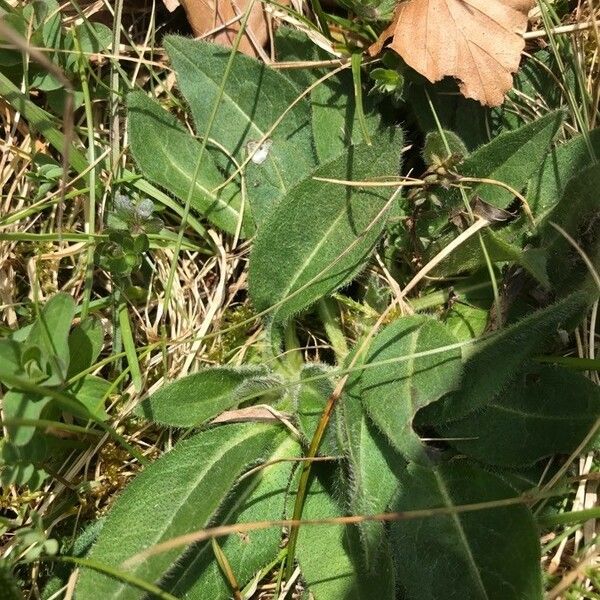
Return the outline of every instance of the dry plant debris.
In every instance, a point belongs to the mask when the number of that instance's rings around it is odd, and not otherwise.
[[[180,0],[179,4],[183,6],[186,12],[187,18],[195,35],[204,39],[226,46],[231,46],[239,30],[240,23],[250,0],[187,0]],[[240,51],[251,56],[262,56],[261,51],[269,39],[268,17],[261,2],[254,2],[247,26],[239,47]],[[172,8],[174,4],[172,0],[166,0],[165,5]]]
[[[392,37],[389,47],[399,54],[407,64],[434,83],[448,76],[455,77],[459,82],[460,91],[467,97],[489,106],[499,106],[512,85],[512,74],[517,71],[524,46],[523,34],[526,30],[528,13],[535,3],[533,0],[409,0],[398,5],[394,20],[370,49],[372,55],[378,54],[387,40]]]

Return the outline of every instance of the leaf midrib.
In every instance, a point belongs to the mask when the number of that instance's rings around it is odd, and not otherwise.
[[[467,537],[461,522],[460,517],[457,513],[453,512],[448,515],[454,524],[458,534],[459,539],[468,559],[469,570],[474,581],[477,585],[482,598],[486,600],[490,600],[472,551]],[[443,479],[436,469],[432,471],[437,483],[439,491],[445,506],[452,509],[455,505]]]
[[[216,204],[232,214],[234,219],[239,220],[240,213],[228,203],[224,201],[203,186],[197,177],[194,181],[190,174],[182,170],[173,160],[172,155],[168,153],[166,143],[159,139],[158,145],[165,156],[168,164],[170,164],[189,184],[191,186],[198,189],[206,196]]]
[[[256,135],[261,139],[265,134],[247,114],[242,109],[228,93],[223,88],[222,99],[224,98],[244,117],[246,122],[250,125],[252,131],[256,131]],[[273,167],[280,182],[282,191],[285,195],[288,189],[283,178],[280,165],[279,154],[276,148],[272,147],[269,154],[272,158]],[[177,48],[176,44],[172,40],[171,45],[185,60],[189,64],[195,69],[198,68],[199,71],[203,73],[207,81],[208,81],[217,89],[221,86],[203,70],[197,67],[194,62],[187,57],[184,52]]]
[[[236,513],[252,495],[265,478],[270,475],[262,470],[259,477],[255,477],[255,485],[248,487],[244,494],[236,494],[234,502],[227,513],[221,519],[223,523],[229,523]],[[281,441],[273,450],[270,455],[270,459],[264,462],[270,462],[277,459],[280,454],[285,458],[288,446],[293,446],[294,440],[286,434]],[[179,581],[185,579],[189,571],[194,568],[201,559],[204,552],[212,551],[211,546],[207,543],[198,551],[197,555],[182,572],[179,577]],[[177,584],[172,587],[176,588]]]
[[[575,415],[552,415],[541,413],[530,413],[514,408],[490,402],[489,407],[498,411],[519,416],[527,419],[544,420],[561,422],[566,421],[570,422],[577,421],[582,421],[584,422],[592,420],[596,417],[592,415],[579,414]]]
[[[298,280],[306,270],[314,258],[319,252],[331,233],[336,229],[338,224],[346,213],[345,206],[335,219],[325,231],[321,238],[298,268],[296,273],[291,279],[287,287],[282,292],[279,299],[280,302],[285,303],[288,299],[288,294],[292,291],[294,286]],[[313,279],[309,280],[308,284],[313,285],[319,282],[320,278],[331,268],[331,264],[322,269]],[[281,312],[283,305],[279,307],[277,312]],[[341,254],[347,250],[349,246],[347,246]]]
[[[159,542],[177,519],[176,517],[180,514],[184,506],[186,506],[190,496],[191,496],[208,474],[224,456],[240,443],[247,441],[258,435],[264,435],[266,430],[263,428],[258,428],[253,431],[249,428],[245,428],[228,441],[227,445],[221,447],[219,452],[215,455],[213,460],[204,464],[204,468],[199,475],[194,481],[193,485],[188,486],[188,493],[184,496],[179,504],[179,508],[171,513],[171,518],[165,521],[161,530],[155,535],[153,540],[147,541],[147,545],[150,546]],[[127,582],[120,582],[112,597],[115,600],[121,596],[124,591],[128,591],[130,588]],[[152,557],[146,559],[141,566],[145,566],[152,561]]]

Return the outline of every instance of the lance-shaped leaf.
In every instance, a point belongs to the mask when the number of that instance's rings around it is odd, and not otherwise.
[[[548,366],[535,369],[522,374],[485,407],[461,420],[438,428],[441,435],[452,439],[451,444],[461,452],[483,462],[506,467],[531,464],[544,457],[556,454],[569,454],[575,450],[588,433],[600,414],[600,388],[584,376],[564,369]]]
[[[557,147],[550,152],[544,161],[542,168],[533,174],[528,187],[527,200],[538,223],[542,222],[549,214],[559,201],[569,181],[584,169],[595,162],[590,152],[594,152],[596,156],[600,155],[600,129],[595,129],[589,132],[589,146],[586,141],[586,137],[581,135]]]
[[[253,424],[229,425],[208,430],[182,442],[147,468],[126,488],[113,507],[89,558],[106,566],[118,569],[122,562],[145,549],[176,536],[206,527],[246,466],[268,454],[280,430],[278,426]],[[139,598],[144,595],[140,590],[121,580],[87,569],[81,575],[77,589],[77,597],[83,600],[106,598],[117,600]],[[178,547],[147,558],[128,569],[130,574],[148,581],[156,581],[182,556],[183,549]]]
[[[458,170],[461,175],[477,178],[484,178],[501,182],[518,191],[523,189],[531,176],[539,170],[549,150],[553,139],[562,123],[564,116],[564,111],[555,111],[514,131],[503,133],[468,156]],[[500,208],[507,208],[514,199],[514,194],[501,186],[490,184],[471,184],[469,196],[478,195],[486,202]],[[454,197],[461,197],[455,192]]]
[[[577,242],[579,249],[583,251],[597,269],[600,262],[600,205],[598,194],[600,183],[600,164],[596,164],[583,170],[568,183],[559,203],[549,215],[548,220],[558,225]],[[551,280],[555,287],[563,293],[567,293],[572,289],[576,289],[586,282],[591,280],[590,270],[581,257],[578,250],[558,231],[547,222],[543,230],[543,242],[549,253],[548,272]],[[596,284],[592,284],[597,291]]]
[[[465,348],[464,354],[465,368],[460,386],[441,401],[421,411],[418,418],[420,423],[439,424],[459,419],[489,403],[514,377],[532,355],[542,351],[546,342],[557,333],[559,327],[575,318],[580,320],[590,300],[586,292],[577,292],[543,310],[539,310],[508,327]]]
[[[365,361],[365,368],[360,377],[360,396],[367,412],[376,425],[387,437],[395,448],[411,460],[425,460],[423,447],[412,427],[413,418],[418,410],[437,400],[443,395],[454,389],[459,384],[462,368],[460,348],[443,349],[456,344],[456,340],[441,323],[432,318],[421,316],[412,316],[398,319],[383,330],[374,338]],[[419,356],[419,354],[440,349],[439,351]]]
[[[224,524],[252,522],[283,518],[292,470],[296,464],[288,460],[301,455],[301,448],[290,436],[283,436],[264,460],[267,466],[259,471],[256,476],[241,483],[236,489],[214,520],[214,524]],[[208,542],[194,548],[180,560],[175,568],[161,583],[161,587],[178,597],[184,597],[188,600],[228,600],[231,596],[231,587],[215,559],[211,544]],[[252,576],[276,557],[281,540],[280,528],[272,527],[217,539],[240,585],[245,585]]]
[[[362,551],[357,528],[330,524],[325,525],[300,527],[297,548],[297,556],[301,571],[308,588],[316,600],[370,600],[374,598],[381,600],[393,600],[395,593],[393,570],[390,551],[383,540],[380,560],[372,571],[368,571],[364,566]],[[311,483],[303,513],[304,519],[323,519],[342,515],[340,509],[331,495],[329,482],[323,484],[319,477],[315,477]],[[323,475],[327,473],[327,469],[313,467],[314,471]]]
[[[304,365],[300,373],[300,380],[296,399],[298,420],[300,428],[308,443],[312,439],[328,400],[334,389],[331,373],[331,367],[317,363],[309,363]],[[337,411],[334,411],[330,419],[330,423],[325,432],[320,448],[320,454],[336,456],[340,453],[335,433],[337,420]]]
[[[357,386],[348,381],[338,411],[338,428],[347,463],[348,475],[347,493],[350,512],[354,514],[377,514],[385,512],[398,486],[398,472],[406,468],[405,460],[393,449],[385,438],[369,420],[360,402],[360,398],[354,395]],[[383,524],[379,522],[366,522],[358,525],[362,550],[362,560],[368,570],[375,569],[381,557],[381,553],[385,546],[385,533]]]
[[[320,163],[326,162],[342,153],[346,147],[364,141],[357,113],[352,76],[347,69],[325,80],[311,91],[310,96],[312,130],[316,153]],[[283,26],[276,29],[275,40],[278,62],[299,62],[326,60],[332,59],[332,55],[317,46],[305,33]],[[292,68],[280,70],[297,88],[299,94],[329,72],[327,68]],[[368,98],[362,98],[365,109],[365,122],[369,134],[374,134],[380,124],[381,119],[379,114],[373,110],[373,102]]]
[[[341,156],[317,170],[294,188],[280,203],[260,229],[250,257],[249,278],[249,293],[256,309],[262,311],[273,308],[271,316],[274,322],[281,322],[352,280],[364,266],[385,225],[391,193],[390,188],[366,187],[343,187],[337,184],[314,181],[313,176],[355,181],[396,174],[398,170],[403,137],[400,129],[392,129],[385,135],[374,138],[372,146],[360,145],[351,147]]]
[[[560,55],[556,57],[550,48],[536,51],[523,61],[518,71],[515,75],[512,88],[508,93],[505,102],[499,107],[492,109],[489,114],[488,127],[493,138],[503,131],[516,129],[529,121],[532,116],[530,100],[534,97],[547,110],[555,110],[565,103],[564,94],[565,90],[575,85],[574,69],[571,65],[561,69],[557,63],[562,62]],[[562,85],[557,85],[557,77],[560,77]]]
[[[234,233],[242,216],[242,201],[239,186],[232,184],[219,191],[213,191],[225,181],[210,152],[205,151],[202,157],[202,164],[198,169],[198,160],[200,156],[201,143],[188,133],[177,120],[157,103],[141,92],[134,92],[128,95],[129,123],[129,133],[132,154],[138,166],[146,178],[170,192],[185,203],[191,192],[191,207],[226,232]],[[250,235],[254,229],[246,210],[242,231],[243,235]],[[197,170],[197,177],[193,178]]]
[[[538,281],[546,288],[550,288],[550,284],[546,270],[546,256],[543,250],[536,248],[522,250],[522,242],[514,243],[508,240],[509,236],[505,236],[488,228],[477,237],[471,238],[461,245],[432,272],[438,277],[447,277],[453,274],[471,271],[486,265],[486,255],[483,253],[481,239],[485,247],[490,261],[494,263],[508,262],[518,264],[524,268]],[[450,234],[437,239],[428,249],[428,256],[434,256],[453,240],[454,235]]]
[[[244,401],[256,403],[262,395],[268,392],[269,387],[276,387],[280,382],[266,367],[260,366],[229,367],[224,366],[204,369],[165,385],[144,401],[136,410],[138,414],[143,415],[148,419],[166,425],[180,427],[190,427],[197,426]],[[249,388],[254,381],[254,389]]]
[[[523,504],[505,507],[399,521],[392,524],[392,545],[397,558],[396,567],[399,586],[404,589],[406,600],[509,600],[538,599],[542,597],[539,540],[537,530],[530,511]],[[399,489],[399,495],[393,507],[398,512],[435,508],[453,508],[467,504],[508,499],[516,495],[514,489],[494,475],[472,466],[458,463],[429,469],[412,464]]]
[[[275,122],[296,100],[298,93],[294,85],[282,74],[268,67],[264,63],[238,54],[233,61],[210,135],[240,162],[247,158],[248,144],[260,141]],[[255,219],[259,223],[292,185],[307,175],[316,166],[311,129],[310,107],[307,101],[302,100],[289,111],[270,136],[271,144],[264,159],[250,161],[245,170],[248,196]],[[179,86],[190,106],[197,134],[201,136],[205,134],[217,95],[224,77],[231,50],[221,46],[175,36],[167,36],[164,45],[176,71]]]

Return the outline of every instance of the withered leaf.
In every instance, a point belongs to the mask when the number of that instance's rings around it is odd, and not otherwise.
[[[237,423],[242,422],[275,422],[287,419],[291,416],[279,412],[267,405],[256,405],[243,408],[230,410],[222,413],[211,421],[211,424]]]
[[[241,17],[248,5],[250,0],[188,0],[178,0],[184,8],[189,22],[195,35],[204,39],[226,46],[231,46],[239,30]],[[263,5],[259,2],[255,2],[252,8],[245,35],[241,39],[239,50],[247,55],[258,57],[269,38],[267,18]],[[236,22],[236,17],[240,17]]]
[[[497,106],[501,104],[507,91],[512,87],[512,75],[518,68],[524,44],[523,34],[526,30],[528,13],[536,0],[406,0],[397,6],[394,20],[369,50],[371,55],[378,54],[389,37],[393,38],[389,46],[399,54],[407,64],[433,83],[451,75],[458,80],[461,94],[489,106]]]

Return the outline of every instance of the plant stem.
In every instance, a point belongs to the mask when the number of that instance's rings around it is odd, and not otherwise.
[[[284,334],[284,341],[285,359],[284,361],[288,371],[293,374],[297,373],[302,367],[304,363],[303,357],[300,348],[300,343],[296,331],[295,321],[292,319],[285,325]]]
[[[94,166],[88,171],[88,185],[89,191],[88,200],[85,206],[85,232],[88,236],[86,259],[86,272],[82,306],[81,318],[85,319],[88,315],[93,283],[94,265],[94,244],[96,201],[96,170],[95,165],[96,161],[95,150],[94,125],[91,99],[86,70],[87,61],[81,52],[81,48],[77,35],[73,35],[75,48],[78,53],[78,74],[83,92],[88,141],[87,156],[89,164]]]
[[[371,145],[372,143],[369,135],[364,112],[362,92],[361,71],[362,61],[362,54],[358,52],[352,53],[351,64],[355,101],[355,110],[360,126],[363,138],[367,145]]]
[[[317,306],[318,313],[324,327],[326,333],[336,357],[338,364],[342,364],[349,351],[345,337],[340,324],[340,313],[338,305],[336,301],[330,298],[325,298],[320,300]]]
[[[312,439],[306,456],[307,460],[303,463],[297,491],[292,519],[297,522],[301,520],[311,474],[312,460],[317,454],[337,402],[342,392],[348,376],[347,374],[338,383],[332,394],[329,397]],[[295,551],[299,533],[299,525],[291,525],[287,549],[285,576],[287,580],[292,576],[294,569]]]

